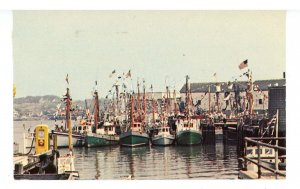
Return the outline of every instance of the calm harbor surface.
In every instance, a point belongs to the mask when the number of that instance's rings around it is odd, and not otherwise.
[[[144,180],[148,179],[152,180],[157,179],[238,179],[238,160],[236,144],[232,141],[223,142],[223,140],[217,140],[212,144],[205,144],[197,146],[173,146],[165,147],[147,146],[135,148],[129,148],[117,146],[110,147],[88,148],[74,148],[75,162],[75,169],[80,173],[80,179],[123,179],[131,175],[132,179]],[[29,128],[33,131],[34,126],[41,123],[40,121],[14,121],[14,142],[18,142],[21,138],[21,134]],[[54,121],[42,121],[43,124],[48,124],[50,128],[54,126]],[[61,154],[67,153],[67,149],[59,149]]]

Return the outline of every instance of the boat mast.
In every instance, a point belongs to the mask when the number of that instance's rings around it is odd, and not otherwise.
[[[143,107],[144,117],[144,121],[146,118],[146,98],[145,87],[146,89],[145,85],[145,81],[143,79]]]
[[[186,79],[186,116],[188,119],[189,121],[190,109],[189,111],[190,96],[190,85],[188,79],[189,81],[189,77],[187,74]]]
[[[141,108],[140,103],[140,92],[139,85],[140,87],[139,81],[137,81],[138,93],[138,97],[137,102],[138,100],[137,107],[139,114],[140,112],[140,106]]]
[[[128,120],[128,116],[127,112],[128,108],[127,103],[127,93],[124,89],[124,99],[123,97],[124,102],[124,106],[125,110],[124,109],[125,113],[124,111],[125,115],[125,120],[127,121]]]
[[[165,105],[161,107],[161,119],[162,117],[161,121],[164,127],[165,125],[165,115],[167,108],[167,100],[168,99],[164,98],[164,103],[163,101],[162,106],[163,104]]]
[[[153,87],[151,83],[151,100],[152,104],[151,102],[152,106],[152,120],[154,124],[155,122],[155,116],[154,101],[154,96]]]
[[[166,106],[165,110],[166,114],[168,114],[169,108],[169,90],[168,86],[166,86],[167,98],[166,99],[165,106]]]
[[[88,122],[89,117],[88,113],[88,109],[87,100],[85,98],[85,117],[87,120]]]
[[[210,89],[210,85],[209,83],[208,93],[209,97],[208,102],[208,114],[212,113],[210,111],[211,97],[210,91],[211,93]]]
[[[72,137],[72,133],[71,116],[71,100],[69,92],[69,88],[67,88],[66,97],[65,102],[66,100],[66,122],[68,130],[68,135],[69,147],[69,151],[71,151],[72,153],[73,148]]]
[[[130,127],[133,128],[134,122],[134,110],[133,99],[133,95],[131,95],[130,98],[130,123],[131,123]]]
[[[249,77],[249,89],[248,93],[249,113],[250,115],[253,114],[253,85],[252,74],[252,70],[251,73],[249,69],[248,71]]]
[[[168,97],[169,95],[168,102],[168,114],[166,115],[170,115],[171,111],[171,91],[169,87],[168,89]]]
[[[221,85],[220,84],[216,84],[216,97],[217,109],[217,113],[220,113],[220,109],[219,96],[220,91],[221,87]]]
[[[173,93],[174,103],[174,108],[175,116],[179,115],[178,114],[177,104],[176,93],[175,88]]]
[[[116,115],[115,106],[115,92],[113,92],[112,97],[109,101],[110,101],[110,108],[111,110],[113,115],[115,116]]]
[[[96,130],[98,128],[99,116],[99,106],[98,93],[96,89],[95,88],[94,95],[94,125]],[[96,82],[96,87],[97,85],[97,80]]]
[[[119,87],[118,83],[115,84],[116,96],[116,110],[117,114],[118,114],[120,110],[119,107]]]
[[[107,95],[104,100],[104,121],[106,121],[106,115],[108,111],[109,113],[109,108],[108,95]]]

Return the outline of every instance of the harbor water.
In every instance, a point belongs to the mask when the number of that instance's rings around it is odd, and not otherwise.
[[[194,146],[172,146],[166,147],[148,146],[133,148],[122,147],[118,146],[91,148],[74,148],[75,162],[75,169],[80,173],[80,179],[86,180],[105,179],[126,179],[130,177],[133,179],[142,180],[173,179],[238,179],[238,160],[237,149],[235,141],[217,140],[213,143]],[[32,132],[35,125],[40,124],[41,121],[14,121],[14,142],[18,143],[21,138],[23,131],[27,132],[29,128]],[[43,124],[48,124],[50,128],[54,126],[54,121],[42,121]],[[66,154],[68,149],[60,149],[60,154]]]

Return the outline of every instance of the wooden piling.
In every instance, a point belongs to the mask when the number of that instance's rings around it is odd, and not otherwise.
[[[258,153],[258,166],[257,164],[258,168],[258,177],[260,180],[262,172],[261,171],[261,160],[260,156],[261,152],[260,151],[261,149],[259,144],[257,144],[258,151],[257,155]]]
[[[57,140],[57,136],[55,133],[53,136],[53,146],[54,150],[57,150],[58,149]]]

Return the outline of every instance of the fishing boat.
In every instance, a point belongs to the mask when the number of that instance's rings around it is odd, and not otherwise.
[[[170,127],[168,126],[162,126],[157,129],[157,134],[155,131],[152,139],[152,143],[153,145],[164,146],[171,145],[173,144],[175,140],[175,137],[172,133],[171,135]]]
[[[130,124],[126,129],[126,131],[120,134],[120,142],[121,146],[133,147],[147,145],[149,144],[149,137],[148,133],[146,133],[145,127],[143,123],[140,120],[136,121],[134,117],[133,97],[131,94],[130,101],[131,108],[130,115]]]
[[[99,124],[99,108],[98,93],[96,89],[94,92],[94,125],[96,132],[94,133],[92,132],[88,132],[85,137],[85,146],[88,147],[96,147],[114,145],[119,144],[119,137],[116,133],[116,128],[114,122],[110,121],[107,121],[102,124],[103,125]]]
[[[68,131],[59,132],[61,131],[59,131],[55,131],[51,133],[58,135],[57,136],[58,138],[58,147],[61,148],[67,148],[68,146]],[[72,145],[75,147],[80,147],[84,146],[84,136],[82,134],[72,133]]]
[[[102,127],[101,127],[98,129],[96,129],[96,133],[87,133],[86,137],[85,138],[85,146],[88,147],[95,147],[104,146],[115,145],[119,144],[119,137],[116,133],[116,128],[113,122],[105,122]]]
[[[200,129],[199,128],[199,124],[200,126],[199,120],[190,118],[191,119],[181,118],[179,117],[177,120],[176,124],[177,128],[176,137],[177,144],[182,145],[194,145],[201,144],[202,142],[202,133]]]
[[[138,146],[148,145],[149,143],[149,137],[147,133],[144,130],[141,122],[135,122],[129,129],[129,130],[123,133],[121,133],[120,138],[120,142],[121,146],[135,147]]]
[[[188,80],[189,78],[190,77],[186,76],[186,111],[184,116],[178,116],[175,124],[177,129],[176,132],[176,138],[177,144],[182,145],[197,145],[202,143],[202,133],[200,129],[200,119],[196,116],[191,116],[190,113],[189,105],[191,100],[190,89],[190,88]]]
[[[161,113],[161,121],[159,126],[155,129],[151,139],[152,139],[152,144],[155,145],[164,146],[171,145],[174,143],[175,139],[175,135],[171,133],[171,129],[168,125],[168,120],[165,115],[167,113],[168,99],[167,100],[165,104],[164,102],[164,106],[161,109],[162,110],[164,110]],[[152,108],[153,110],[155,109],[153,108]],[[165,109],[163,108],[164,107],[165,107]]]

